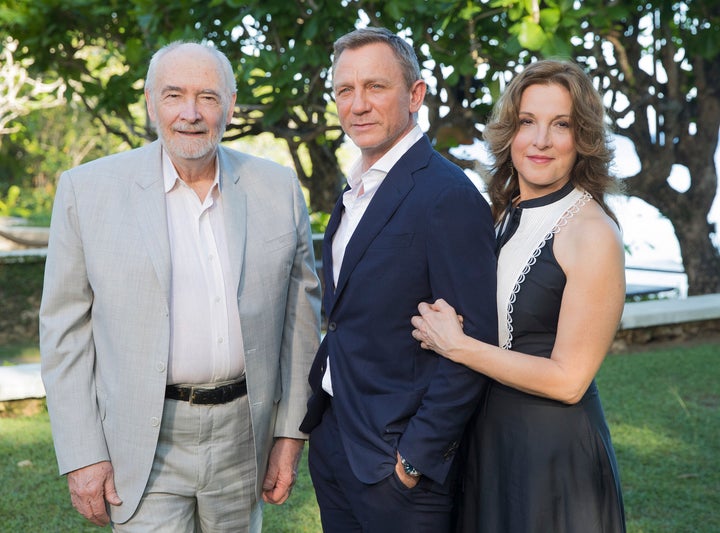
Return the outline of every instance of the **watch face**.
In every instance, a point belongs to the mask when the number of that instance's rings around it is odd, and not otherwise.
[[[408,462],[403,458],[401,458],[401,463],[406,474],[413,477],[419,477],[420,473]]]

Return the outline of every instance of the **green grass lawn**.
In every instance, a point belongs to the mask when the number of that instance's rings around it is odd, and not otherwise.
[[[607,358],[597,378],[620,467],[629,532],[640,533],[703,533],[720,532],[720,342],[689,347],[658,350],[636,354],[615,355]]]
[[[720,342],[703,345],[655,349],[651,351],[608,356],[600,372],[598,380],[621,471],[629,533],[705,533],[720,532],[720,346]],[[105,531],[86,524],[71,507],[65,481],[57,476],[47,415],[43,413],[30,417],[0,418],[0,531],[11,533]],[[270,533],[316,533],[320,531],[318,512],[304,459],[297,484],[290,500],[283,506],[266,506],[264,531]]]

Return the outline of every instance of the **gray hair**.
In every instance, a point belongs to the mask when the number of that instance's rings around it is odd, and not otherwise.
[[[355,30],[337,39],[334,44],[332,69],[333,75],[339,58],[343,51],[356,49],[374,43],[385,43],[391,48],[395,56],[399,61],[403,77],[409,89],[416,81],[421,79],[421,74],[417,56],[413,48],[407,41],[387,29],[370,27]]]
[[[155,88],[157,68],[161,60],[166,54],[184,46],[196,46],[208,51],[216,60],[218,64],[218,68],[223,78],[229,94],[236,94],[237,90],[236,82],[232,66],[226,55],[222,52],[214,47],[195,42],[175,41],[164,46],[155,52],[150,60],[145,82],[145,89],[151,94]]]

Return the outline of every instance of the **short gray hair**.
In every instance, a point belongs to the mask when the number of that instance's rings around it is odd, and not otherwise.
[[[416,81],[421,79],[421,73],[417,56],[412,46],[402,38],[385,28],[368,27],[355,30],[337,39],[334,44],[332,69],[333,75],[339,58],[343,51],[356,49],[374,43],[385,43],[391,48],[400,65],[405,82],[409,89]]]
[[[230,95],[237,93],[237,86],[232,66],[229,60],[225,54],[219,50],[211,46],[195,42],[181,41],[175,41],[164,46],[155,52],[150,60],[145,82],[145,89],[151,94],[155,88],[157,71],[157,67],[161,60],[166,54],[175,50],[183,46],[196,46],[206,50],[216,59],[226,87]]]

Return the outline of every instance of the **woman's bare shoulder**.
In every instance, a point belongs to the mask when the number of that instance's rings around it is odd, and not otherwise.
[[[556,234],[554,250],[557,259],[564,270],[566,265],[570,267],[579,263],[584,264],[604,264],[608,261],[624,261],[624,251],[621,232],[618,226],[596,201],[589,201],[568,219],[566,224]]]

